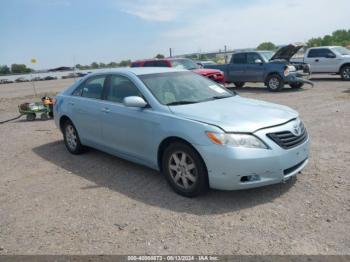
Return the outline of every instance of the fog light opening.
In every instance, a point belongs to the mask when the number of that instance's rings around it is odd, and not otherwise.
[[[245,176],[241,177],[240,181],[244,183],[247,182],[259,181],[260,180],[260,176],[258,175],[253,175],[249,176]]]

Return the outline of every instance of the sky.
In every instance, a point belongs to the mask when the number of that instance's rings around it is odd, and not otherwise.
[[[350,0],[208,0],[0,0],[0,64],[22,63],[36,69],[50,68],[60,66],[72,66],[76,64],[90,64],[95,61],[106,63],[128,59],[153,58],[158,52],[167,56],[171,47],[174,55],[197,52],[222,50],[226,44],[231,49],[256,47],[260,42],[271,41],[277,45],[298,42],[304,42],[311,38],[329,34],[338,29],[350,29]],[[35,66],[30,64],[30,58],[36,58],[38,62]]]

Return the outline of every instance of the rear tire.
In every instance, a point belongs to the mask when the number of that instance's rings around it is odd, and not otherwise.
[[[168,146],[164,152],[162,159],[162,170],[169,184],[175,192],[183,196],[188,197],[195,197],[203,194],[208,191],[209,187],[207,170],[205,165],[202,159],[198,153],[190,146],[180,142],[176,142]]]
[[[44,113],[42,113],[40,117],[41,120],[44,121],[48,120],[49,116],[48,118],[48,114]]]
[[[350,81],[350,65],[345,65],[347,66],[343,66],[340,71],[340,73],[342,80],[346,81]]]
[[[291,88],[296,89],[300,89],[304,84],[300,82],[296,82],[298,83],[291,83],[289,84]]]
[[[28,113],[26,116],[26,120],[29,121],[34,121],[36,118],[36,114],[34,113]]]
[[[80,139],[77,131],[75,127],[71,121],[67,120],[64,124],[63,129],[64,142],[67,149],[70,153],[75,154],[81,154],[83,151],[83,147],[80,141]]]
[[[234,82],[235,87],[240,88],[244,86],[245,84],[245,82]]]
[[[268,76],[266,80],[266,84],[269,91],[276,92],[280,91],[284,86],[284,82],[282,78],[277,74],[273,74],[269,76]]]

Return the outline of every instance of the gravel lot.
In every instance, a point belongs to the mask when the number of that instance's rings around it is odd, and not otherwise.
[[[350,254],[350,141],[349,137],[350,123],[350,82],[341,82],[338,77],[322,76],[315,79],[315,88],[307,87],[298,91],[287,89],[279,93],[271,93],[255,84],[238,90],[242,96],[256,98],[287,105],[299,111],[309,132],[312,141],[310,162],[304,171],[295,179],[286,183],[251,190],[230,192],[212,190],[207,195],[194,199],[188,199],[174,194],[160,174],[152,170],[94,150],[79,156],[73,156],[66,151],[60,133],[51,120],[30,122],[21,119],[0,125],[0,254],[205,254]],[[31,83],[0,85],[0,121],[17,115],[17,104],[27,101],[33,101]],[[70,84],[73,80],[37,82],[37,89],[40,94],[57,92]]]

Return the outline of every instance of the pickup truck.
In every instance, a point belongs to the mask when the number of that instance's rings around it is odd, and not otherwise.
[[[302,62],[310,64],[310,71],[314,74],[322,73],[339,74],[343,80],[350,81],[350,50],[340,46],[323,46],[319,47],[308,48],[305,53],[303,58],[300,59],[296,58],[291,61],[298,62]]]
[[[308,65],[302,62],[292,63],[290,61],[291,57],[299,51],[304,46],[291,44],[280,48],[275,54],[271,51],[258,51],[238,52],[233,54],[229,64],[217,65],[206,65],[203,67],[207,68],[218,69],[224,72],[225,80],[226,83],[233,83],[237,87],[243,87],[246,82],[261,82],[265,84],[269,90],[275,92],[281,90],[285,84],[289,84],[293,88],[301,88],[305,82],[312,85],[312,83],[306,79],[310,74]]]

